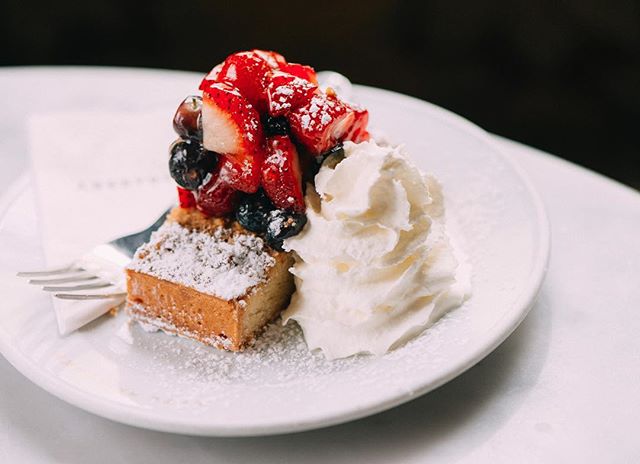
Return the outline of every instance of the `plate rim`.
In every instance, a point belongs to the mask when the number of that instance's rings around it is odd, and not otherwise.
[[[149,409],[128,406],[106,399],[97,397],[39,369],[31,360],[9,344],[7,334],[0,324],[0,353],[23,375],[40,388],[68,403],[97,415],[121,423],[154,430],[193,435],[226,437],[237,436],[261,436],[306,431],[344,423],[382,412],[421,396],[439,387],[465,372],[493,351],[508,338],[524,319],[534,305],[547,271],[550,253],[551,233],[549,220],[542,200],[526,173],[512,157],[507,156],[497,142],[484,130],[461,116],[429,102],[393,91],[368,86],[354,85],[359,89],[397,99],[404,99],[414,105],[427,105],[434,116],[488,145],[516,174],[535,210],[535,230],[540,246],[535,254],[531,268],[531,276],[536,278],[520,294],[513,305],[513,310],[506,313],[496,327],[495,336],[487,343],[468,357],[434,381],[415,381],[420,385],[411,385],[401,391],[391,391],[385,400],[344,410],[341,414],[322,415],[318,414],[304,420],[280,422],[274,421],[267,424],[222,426],[193,419],[183,420],[179,417],[168,418]],[[0,198],[0,227],[4,222],[7,211],[28,183],[31,172],[28,167]],[[152,73],[159,75],[158,70],[131,68],[109,68],[127,74]],[[96,71],[95,67],[74,67],[69,74],[85,70]],[[46,67],[46,70],[62,70],[56,67]],[[187,73],[183,71],[167,71],[171,73]]]

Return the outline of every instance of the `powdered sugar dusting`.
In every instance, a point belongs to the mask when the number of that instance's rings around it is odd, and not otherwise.
[[[332,119],[332,117],[327,113],[323,113],[320,120],[322,125],[327,125]]]
[[[357,380],[364,389],[368,383],[380,382],[374,373],[380,368],[378,362],[387,362],[389,370],[399,362],[409,362],[417,366],[426,363],[437,365],[443,361],[440,352],[444,333],[459,343],[464,343],[466,338],[451,334],[450,325],[462,316],[462,310],[446,315],[431,328],[399,349],[378,357],[362,354],[335,360],[327,360],[321,352],[308,349],[299,325],[291,320],[284,326],[280,318],[269,324],[256,341],[241,352],[223,351],[180,336],[169,336],[162,332],[155,334],[146,332],[172,328],[159,326],[156,322],[152,325],[133,324],[131,330],[138,356],[145,361],[134,367],[142,373],[153,377],[153,386],[158,389],[157,402],[175,402],[176,397],[180,397],[180,406],[191,408],[198,404],[205,406],[217,406],[227,401],[237,401],[234,389],[228,386],[272,386],[299,383],[301,392],[322,391],[336,379],[332,375],[345,375]],[[403,375],[386,378],[388,385],[402,382]]]
[[[317,87],[313,83],[299,77],[295,77],[288,73],[284,72],[274,71],[271,76],[267,91],[270,109],[273,112],[279,113],[284,112],[292,108],[295,101],[297,106],[301,103],[306,101],[311,94],[316,91]]]
[[[190,390],[200,383],[209,390],[212,385],[259,384],[264,382],[265,366],[275,366],[270,371],[270,382],[275,383],[294,381],[305,377],[323,375],[366,363],[368,356],[356,356],[347,360],[327,361],[321,353],[309,351],[298,325],[292,321],[284,326],[279,318],[269,325],[253,344],[241,352],[236,353],[219,350],[181,337],[169,336],[164,334],[152,335],[145,333],[137,336],[145,339],[145,345],[153,354],[153,364],[157,363],[162,366],[168,376],[190,385]],[[153,329],[165,329],[154,324]],[[142,330],[151,328],[146,326]]]
[[[280,86],[274,91],[275,95],[282,94],[280,95],[286,96],[290,96],[294,94],[294,90],[290,87],[284,86]]]
[[[192,288],[198,291],[226,300],[231,300],[243,296],[253,287],[265,281],[268,269],[275,265],[275,259],[267,252],[262,239],[256,236],[234,232],[228,229],[219,228],[212,234],[189,230],[176,223],[171,222],[165,224],[153,234],[150,241],[139,248],[128,269]]]
[[[308,130],[322,130],[330,125],[337,117],[338,121],[342,115],[346,114],[346,106],[321,94],[313,96],[308,106],[301,107],[298,111],[300,114],[300,123],[303,129]]]
[[[311,118],[308,114],[304,114],[301,118],[301,123],[303,128],[305,129],[309,129],[311,126]]]
[[[278,236],[280,235],[285,224],[285,217],[279,214],[276,209],[270,213],[270,219],[268,225],[268,232],[273,236]]]

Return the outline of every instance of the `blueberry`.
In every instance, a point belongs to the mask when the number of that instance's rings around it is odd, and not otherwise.
[[[198,140],[190,139],[178,139],[170,147],[169,169],[172,177],[178,185],[189,190],[195,190],[204,182],[207,176],[215,167],[217,160],[217,154],[204,150],[201,144]]]
[[[236,220],[246,229],[258,233],[265,233],[269,220],[269,212],[275,208],[262,189],[259,191],[253,194],[246,194],[241,197],[238,203],[236,211]]]
[[[282,117],[278,117],[266,116],[264,123],[264,129],[267,136],[288,135],[289,131],[289,124],[286,118]]]
[[[174,116],[173,123],[173,128],[178,135],[184,138],[193,138],[202,139],[202,125],[201,120],[202,98],[198,96],[189,96],[178,107]]]
[[[265,236],[267,243],[273,248],[282,252],[283,241],[298,234],[303,228],[307,221],[307,216],[303,213],[295,212],[287,210],[277,209],[269,212],[269,221]]]

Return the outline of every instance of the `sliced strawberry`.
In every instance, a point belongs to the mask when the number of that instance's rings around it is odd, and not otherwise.
[[[316,73],[314,69],[310,66],[300,64],[296,63],[288,63],[280,66],[280,70],[295,76],[306,80],[314,84],[318,84]]]
[[[259,56],[267,62],[272,69],[277,69],[284,65],[288,64],[285,59],[282,55],[278,53],[273,51],[268,51],[255,49],[251,51],[251,52]]]
[[[301,212],[305,210],[304,197],[302,187],[302,178],[297,150],[290,138],[284,134],[268,138],[267,143],[267,155],[262,170],[262,184],[264,190],[275,206],[286,209],[290,209]]]
[[[307,149],[312,155],[318,155],[327,151],[345,138],[355,119],[355,111],[336,97],[320,93],[314,95],[308,103],[292,112],[288,116],[291,130],[297,141]]]
[[[255,108],[241,95],[239,91],[227,83],[214,83],[203,94],[202,120],[203,134],[203,144],[206,149],[220,154],[224,154],[233,159],[238,165],[249,166],[249,171],[259,170],[264,157],[264,136],[259,114]]]
[[[199,86],[199,90],[204,90],[208,88],[212,83],[217,82],[219,75],[223,65],[223,62],[217,65],[204,77]]]
[[[197,200],[196,205],[199,210],[208,216],[219,217],[225,216],[233,212],[237,191],[228,184],[226,175],[223,164],[219,163],[212,173],[210,179],[203,185],[198,190]]]
[[[225,82],[229,83],[239,90],[242,95],[257,109],[261,112],[266,110],[266,79],[272,68],[262,56],[253,51],[235,53],[228,57],[225,61],[216,80],[219,82]]]
[[[347,105],[354,111],[355,118],[351,127],[348,131],[343,140],[348,140],[357,143],[369,140],[370,136],[369,132],[367,130],[369,115],[367,110],[356,105],[351,104]]]
[[[178,195],[179,199],[179,204],[181,208],[191,208],[196,206],[196,200],[192,192],[179,186],[177,186]]]
[[[310,82],[306,80],[288,73],[278,71],[274,71],[270,76],[267,88],[268,110],[272,116],[282,116],[296,109],[310,101],[311,97],[318,91],[318,87]]]
[[[228,184],[235,189],[247,193],[253,193],[257,191],[260,186],[261,178],[261,171],[262,163],[254,162],[250,162],[248,158],[245,158],[241,161],[233,157],[225,155],[220,155],[220,161],[223,165],[223,171]]]
[[[217,65],[204,77],[200,84],[199,89],[205,91],[215,82],[229,82],[239,89],[254,105],[259,101],[261,96],[264,96],[264,87],[260,85],[260,81],[268,71],[274,70],[287,65],[287,63],[283,56],[276,52],[255,49],[250,51],[240,52],[231,55],[226,58],[224,62]],[[255,93],[258,98],[254,99]]]

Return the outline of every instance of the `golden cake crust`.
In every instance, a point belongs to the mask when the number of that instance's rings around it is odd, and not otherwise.
[[[293,265],[293,258],[289,253],[279,252],[267,247],[263,251],[273,258],[269,267],[265,269],[266,275],[263,281],[251,287],[242,295],[227,300],[177,282],[172,282],[133,268],[127,269],[127,309],[132,318],[147,327],[195,339],[206,344],[238,352],[256,337],[267,323],[276,317],[287,305],[294,289],[293,278],[288,269]],[[166,224],[175,223],[186,229],[210,234],[213,241],[216,231],[225,230],[231,238],[240,236],[254,236],[235,221],[218,218],[209,218],[197,210],[176,207],[167,216]],[[139,258],[147,259],[141,252]],[[156,249],[161,245],[155,244]]]

